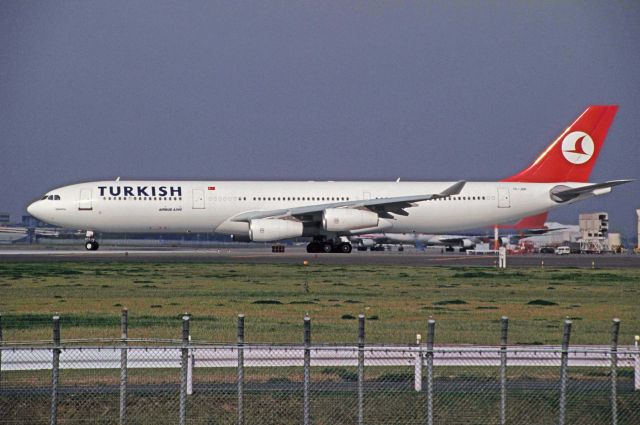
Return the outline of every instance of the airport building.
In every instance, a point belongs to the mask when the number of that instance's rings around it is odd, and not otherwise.
[[[4,225],[8,225],[10,222],[10,214],[6,212],[0,212],[0,226]]]
[[[579,214],[579,226],[581,235],[580,246],[580,250],[583,252],[595,252],[597,253],[610,250],[609,237],[609,222],[608,213],[604,212],[599,212],[595,213]]]

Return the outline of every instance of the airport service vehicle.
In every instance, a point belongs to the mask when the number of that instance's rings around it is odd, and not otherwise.
[[[555,254],[560,255],[568,255],[571,253],[570,248],[569,246],[560,246],[555,249]]]
[[[212,232],[234,235],[236,239],[251,241],[270,241],[309,236],[308,252],[352,252],[347,236],[376,232],[413,233],[442,233],[482,227],[498,223],[505,223],[609,192],[615,187],[630,180],[618,180],[592,184],[588,179],[617,110],[617,105],[588,107],[530,166],[515,175],[496,182],[358,182],[220,181],[92,181],[53,189],[27,207],[28,212],[42,221],[61,227],[86,231],[86,250],[98,250],[95,232],[199,233]]]

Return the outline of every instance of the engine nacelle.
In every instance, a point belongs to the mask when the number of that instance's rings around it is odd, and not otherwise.
[[[303,230],[303,224],[300,222],[290,220],[274,219],[256,219],[251,221],[249,227],[249,238],[253,241],[271,241],[298,237],[302,236]]]
[[[462,239],[462,247],[466,249],[471,249],[475,248],[476,244],[471,240],[467,238],[463,238],[465,239]]]
[[[367,210],[351,209],[346,209],[342,208],[338,209],[324,209],[322,221],[323,227],[326,231],[337,232],[366,228],[374,228],[378,226],[379,218],[378,214]]]

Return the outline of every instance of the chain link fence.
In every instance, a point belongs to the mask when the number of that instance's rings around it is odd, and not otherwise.
[[[0,423],[67,423],[290,424],[640,424],[640,358],[637,346],[618,346],[617,337],[619,322],[613,321],[610,346],[570,346],[571,322],[565,322],[562,346],[511,346],[507,344],[508,319],[502,318],[502,337],[500,346],[449,346],[436,344],[434,320],[428,322],[426,343],[411,345],[370,345],[365,343],[365,319],[360,317],[356,343],[352,345],[321,345],[312,343],[310,318],[305,318],[302,345],[249,344],[244,339],[244,316],[238,316],[237,342],[233,344],[213,344],[189,340],[190,317],[183,317],[182,338],[177,340],[135,340],[127,337],[127,315],[123,314],[121,340],[61,341],[59,318],[53,318],[53,340],[47,344],[4,343],[0,347]]]

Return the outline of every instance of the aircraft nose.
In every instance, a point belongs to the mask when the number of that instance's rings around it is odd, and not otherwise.
[[[38,201],[31,203],[27,208],[27,212],[32,216],[38,218],[39,218],[37,214],[39,209],[37,203],[38,205]]]

